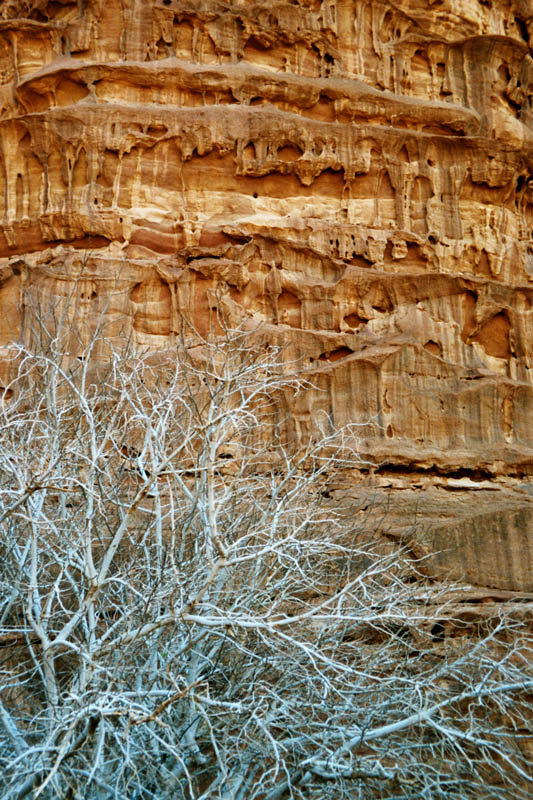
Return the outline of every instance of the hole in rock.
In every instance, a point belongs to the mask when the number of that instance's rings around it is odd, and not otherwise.
[[[24,185],[22,175],[18,172],[16,182],[16,211],[18,219],[22,218],[23,213],[24,197]]]
[[[95,249],[109,246],[111,242],[108,238],[100,235],[91,235],[72,240],[69,240],[69,245],[77,249]],[[123,241],[122,237],[119,241]]]
[[[409,163],[410,160],[407,148],[404,144],[401,149],[399,153],[399,160],[405,163]]]
[[[250,36],[247,40],[246,45],[254,49],[261,50],[266,50],[271,46],[269,42],[265,39],[257,38],[254,36]]]
[[[256,156],[255,145],[250,141],[243,149],[243,158],[249,160],[255,160]]]
[[[434,355],[440,356],[442,353],[442,346],[438,343],[433,340],[428,340],[424,346],[424,349]]]
[[[306,111],[306,115],[314,119],[318,119],[324,121],[335,121],[335,112],[334,101],[325,94],[321,94],[317,103]]]
[[[29,15],[29,19],[40,22],[45,23],[49,21],[47,16],[37,9],[33,9]]]
[[[277,300],[279,321],[292,327],[300,327],[301,323],[301,301],[297,296],[284,288]]]
[[[67,79],[63,79],[58,84],[56,88],[56,98],[57,104],[61,106],[70,105],[82,100],[89,95],[89,90],[86,85]]]
[[[433,641],[443,641],[445,637],[445,630],[443,625],[439,621],[432,626],[431,630],[431,634]]]
[[[279,149],[277,153],[277,158],[282,161],[288,162],[292,162],[297,160],[302,157],[303,151],[299,147],[292,145],[286,145]]]
[[[334,57],[330,53],[325,53],[324,58],[324,77],[330,77],[334,71],[335,63]]]
[[[331,362],[339,360],[346,357],[350,355],[354,352],[352,349],[343,346],[334,350],[330,352],[324,352],[319,356],[319,360],[324,361]]]
[[[490,265],[490,261],[487,253],[485,249],[483,249],[480,254],[479,261],[477,265],[476,273],[484,275],[488,277],[492,276]]]
[[[510,97],[506,94],[505,96],[505,100],[511,109],[515,112],[515,116],[519,117],[521,109],[521,105],[515,101]]]
[[[92,300],[96,299],[98,295],[97,294],[96,290],[92,289],[88,291],[84,290],[83,289],[80,293],[80,298],[83,300]]]
[[[470,337],[470,341],[479,343],[485,350],[488,355],[497,358],[508,359],[511,357],[510,340],[510,323],[506,312],[503,311],[497,314],[484,324],[476,334]]]
[[[387,313],[391,311],[393,307],[392,303],[388,297],[384,297],[379,299],[379,300],[372,304],[372,308],[377,311],[383,313]]]
[[[168,133],[168,129],[165,125],[159,124],[153,124],[155,125],[150,125],[146,131],[146,135],[156,137],[163,136]]]
[[[462,339],[465,343],[469,342],[469,336],[475,328],[474,312],[478,296],[476,292],[472,291],[468,291],[464,293],[462,300],[463,302],[463,317],[464,321],[463,328],[461,335]]]
[[[435,466],[428,467],[418,467],[419,471],[424,474],[441,477],[458,478],[462,478],[466,477],[473,481],[483,481],[493,478],[492,473],[487,470],[462,468],[449,470]],[[408,466],[401,464],[396,464],[384,462],[373,470],[375,474],[409,474],[410,470]]]
[[[348,326],[352,328],[356,328],[366,323],[367,321],[354,312],[355,313],[351,313],[344,317],[344,321]]]
[[[498,74],[501,80],[507,84],[510,80],[511,79],[511,75],[508,67],[506,64],[502,64],[499,68],[498,70]]]
[[[527,25],[524,20],[518,17],[515,17],[515,22],[520,35],[523,40],[527,43],[529,43],[529,34]]]

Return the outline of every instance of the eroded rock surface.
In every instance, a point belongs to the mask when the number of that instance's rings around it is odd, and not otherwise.
[[[4,347],[24,330],[31,303],[55,312],[73,307],[72,354],[104,311],[108,337],[132,337],[141,347],[166,348],[187,318],[203,334],[221,313],[231,324],[263,322],[273,340],[289,343],[288,356],[299,359],[317,389],[298,396],[292,408],[295,436],[304,436],[323,414],[336,424],[369,422],[361,433],[361,450],[377,465],[380,482],[394,492],[414,492],[421,475],[421,501],[428,525],[440,506],[430,498],[444,485],[449,512],[436,538],[440,547],[447,537],[482,536],[484,514],[500,514],[499,530],[508,530],[506,546],[526,552],[519,530],[531,527],[530,499],[525,488],[533,469],[533,7],[530,0],[123,0],[3,0],[0,11],[0,345]],[[476,583],[531,590],[531,579],[509,557],[504,566],[464,569]],[[494,482],[485,493],[479,481]]]

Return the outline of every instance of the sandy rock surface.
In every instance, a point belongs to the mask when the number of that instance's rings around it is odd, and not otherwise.
[[[202,335],[211,331],[219,314],[231,325],[262,323],[272,341],[284,344],[316,388],[298,396],[291,407],[295,439],[302,438],[327,414],[336,425],[362,422],[360,450],[373,465],[362,479],[339,491],[356,502],[372,493],[388,504],[391,523],[408,532],[416,515],[419,547],[442,551],[435,563],[476,585],[532,591],[533,456],[533,6],[526,0],[39,0],[3,0],[0,11],[0,356],[16,336],[27,335],[28,307],[70,311],[73,356],[104,311],[107,336],[157,350],[168,347],[187,319]],[[0,379],[8,380],[9,368],[0,366]]]

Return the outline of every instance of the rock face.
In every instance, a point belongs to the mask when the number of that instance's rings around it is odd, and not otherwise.
[[[533,552],[525,534],[533,518],[528,481],[533,469],[533,9],[530,0],[149,0],[3,0],[0,11],[0,344],[7,354],[10,340],[27,333],[28,305],[37,303],[57,318],[67,303],[72,310],[72,353],[104,311],[108,337],[132,337],[141,347],[166,348],[187,318],[204,335],[222,314],[231,324],[263,322],[273,340],[287,343],[290,358],[298,358],[317,389],[299,397],[291,409],[297,436],[304,436],[325,413],[338,425],[362,421],[361,450],[377,465],[368,481],[403,495],[394,512],[408,522],[415,507],[434,533],[432,543],[460,542],[455,556],[438,561],[476,583],[531,591]],[[501,546],[514,556],[497,561]]]

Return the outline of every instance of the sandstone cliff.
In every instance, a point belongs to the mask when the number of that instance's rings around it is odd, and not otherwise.
[[[105,310],[108,337],[132,337],[139,345],[164,349],[186,319],[205,334],[219,313],[232,323],[264,321],[273,340],[287,342],[289,356],[300,360],[317,389],[299,397],[291,409],[297,436],[304,436],[324,411],[338,424],[367,421],[360,447],[376,465],[366,481],[391,498],[390,527],[410,528],[415,510],[421,523],[417,546],[443,549],[437,563],[477,584],[523,591],[532,589],[533,541],[529,475],[533,473],[533,7],[528,0],[86,0],[2,0],[0,16],[0,343],[7,358],[11,339],[26,332],[28,306],[37,302],[57,315],[75,293],[72,352]],[[360,497],[362,483],[335,491]]]

